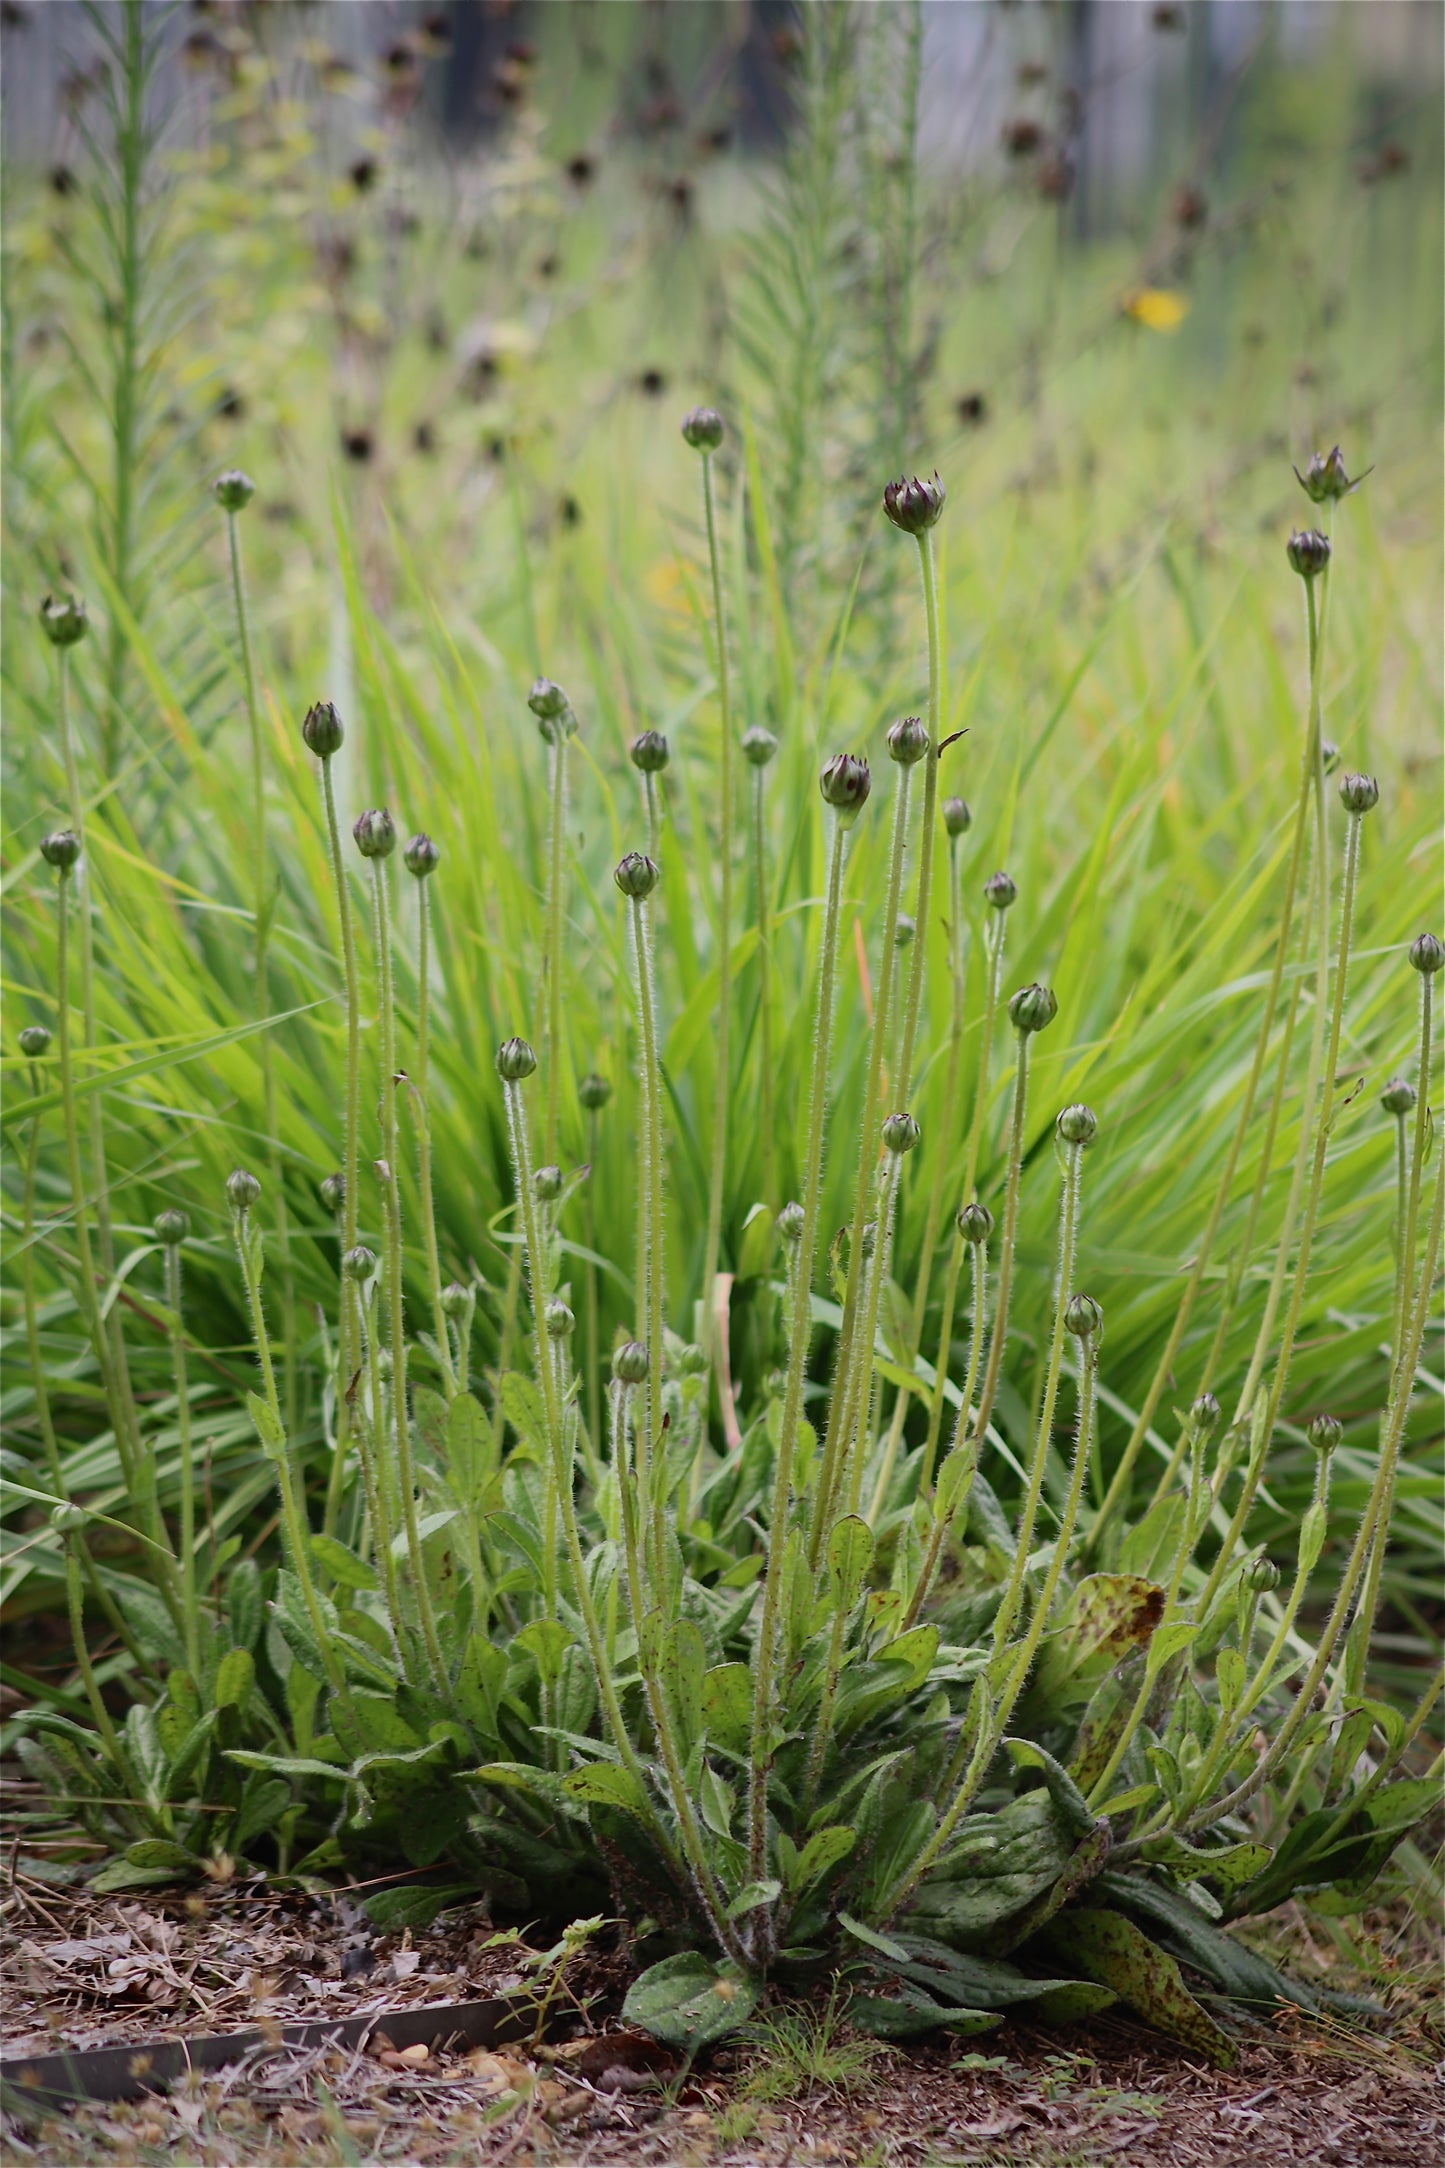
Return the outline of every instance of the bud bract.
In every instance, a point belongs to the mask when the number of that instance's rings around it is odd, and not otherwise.
[[[345,732],[341,717],[333,702],[327,701],[314,704],[307,712],[301,725],[303,738],[309,749],[319,758],[326,759],[335,754],[344,742]]]
[[[1408,1079],[1397,1077],[1389,1081],[1381,1095],[1381,1106],[1387,1113],[1399,1117],[1406,1115],[1415,1107],[1418,1095],[1415,1087]]]
[[[916,922],[910,914],[900,912],[896,918],[894,939],[896,948],[903,949],[910,947],[916,936],[917,929]]]
[[[46,1053],[52,1041],[52,1033],[48,1027],[38,1024],[25,1027],[19,1032],[18,1041],[21,1050],[29,1059],[37,1059]]]
[[[609,1079],[595,1072],[582,1076],[578,1086],[578,1097],[583,1107],[589,1111],[599,1110],[607,1104],[612,1094],[612,1087]]]
[[[1339,745],[1327,738],[1322,738],[1320,749],[1321,764],[1325,775],[1332,774],[1339,764],[1341,756]]]
[[[614,878],[616,885],[623,894],[633,900],[643,900],[651,894],[661,876],[658,866],[645,853],[631,852],[624,856],[615,869]]]
[[[344,1209],[346,1196],[346,1180],[343,1171],[333,1171],[321,1179],[318,1190],[322,1202],[333,1215],[339,1216]]]
[[[1338,500],[1360,485],[1352,482],[1346,472],[1340,447],[1336,445],[1328,454],[1314,453],[1304,473],[1294,470],[1301,485],[1314,503]]]
[[[883,496],[884,509],[889,520],[902,531],[917,536],[933,526],[941,515],[947,493],[936,472],[930,480],[898,478],[885,485]]]
[[[903,1154],[913,1149],[919,1141],[920,1129],[916,1119],[906,1112],[894,1112],[885,1118],[882,1127],[882,1139],[886,1149],[895,1154]]]
[[[1056,1130],[1061,1140],[1068,1144],[1087,1145],[1093,1141],[1097,1132],[1097,1118],[1091,1109],[1082,1104],[1074,1103],[1062,1110],[1056,1120]]]
[[[71,830],[57,830],[42,837],[39,847],[42,858],[63,875],[68,874],[74,867],[81,855],[81,845],[79,837]]]
[[[576,1321],[574,1314],[568,1305],[560,1299],[553,1299],[546,1304],[544,1316],[546,1332],[551,1339],[560,1340],[570,1336],[574,1330]]]
[[[1290,565],[1304,580],[1311,581],[1324,571],[1330,560],[1331,545],[1328,537],[1316,529],[1292,532],[1287,544],[1287,557]]]
[[[954,796],[944,800],[941,810],[944,826],[949,837],[954,838],[967,832],[972,824],[972,815],[970,807],[962,797]]]
[[[377,1260],[373,1252],[364,1245],[358,1244],[346,1251],[341,1262],[342,1273],[347,1279],[360,1283],[370,1278],[376,1270]]]
[[[644,1382],[648,1376],[650,1364],[647,1347],[638,1341],[628,1341],[617,1348],[612,1357],[612,1371],[614,1378],[625,1384],[634,1385]]]
[[[239,468],[226,471],[217,476],[212,485],[213,494],[224,511],[233,514],[245,508],[255,492],[255,483]]]
[[[260,1181],[247,1170],[238,1167],[228,1176],[225,1186],[227,1198],[233,1209],[239,1213],[248,1210],[258,1202],[262,1193]]]
[[[724,423],[717,411],[708,407],[696,407],[686,414],[681,425],[681,433],[690,447],[704,451],[714,450],[720,446],[724,435]]]
[[[1052,1022],[1057,1015],[1058,1003],[1052,989],[1036,981],[1015,993],[1009,1000],[1008,1009],[1010,1020],[1019,1032],[1028,1034],[1040,1032]]]
[[[538,721],[542,735],[549,745],[572,735],[577,729],[577,720],[568,696],[560,686],[548,678],[538,676],[528,693],[528,706]]]
[[[385,859],[394,850],[396,842],[396,829],[389,811],[384,808],[374,808],[362,812],[353,824],[353,835],[360,853],[367,859]]]
[[[524,1039],[514,1036],[501,1043],[495,1058],[498,1074],[506,1082],[518,1082],[528,1077],[535,1071],[537,1064],[534,1051]]]
[[[892,724],[886,734],[891,759],[903,766],[910,766],[925,758],[930,749],[929,733],[919,717],[903,717]]]
[[[157,1240],[167,1247],[175,1247],[184,1242],[189,1232],[189,1222],[187,1214],[177,1208],[162,1210],[153,1223],[153,1231]]]
[[[823,769],[820,779],[820,790],[825,802],[833,808],[841,825],[850,826],[857,817],[868,797],[871,787],[871,775],[866,759],[840,753],[832,758]]]
[[[409,872],[419,880],[426,879],[436,868],[440,859],[440,848],[427,833],[419,832],[408,839],[403,848],[403,860]]]
[[[805,1213],[802,1205],[795,1200],[787,1203],[778,1213],[776,1223],[777,1230],[782,1239],[790,1244],[796,1244],[801,1240],[805,1223]]]
[[[1103,1316],[1101,1307],[1095,1299],[1085,1294],[1076,1293],[1070,1296],[1064,1308],[1064,1323],[1069,1332],[1080,1338],[1095,1338],[1102,1328]]]
[[[987,1242],[993,1231],[994,1219],[987,1207],[975,1200],[963,1206],[956,1215],[956,1225],[963,1240],[974,1245],[981,1245]]]
[[[1016,900],[1017,888],[1010,876],[1005,871],[996,871],[985,881],[983,892],[986,902],[993,908],[1001,912],[1008,910]]]
[[[706,1374],[710,1366],[708,1355],[702,1347],[694,1343],[685,1343],[680,1348],[677,1358],[677,1371],[682,1378],[697,1378]]]
[[[661,772],[669,765],[670,749],[666,736],[660,731],[649,729],[635,737],[629,749],[633,765],[644,774]]]
[[[747,729],[740,742],[743,753],[750,765],[760,768],[770,764],[778,749],[778,739],[771,731],[759,724]]]
[[[1343,1426],[1337,1418],[1330,1414],[1321,1413],[1313,1417],[1306,1428],[1306,1438],[1313,1450],[1324,1456],[1330,1455],[1338,1448],[1343,1436]]]
[[[1190,1421],[1196,1437],[1202,1441],[1211,1436],[1219,1421],[1221,1412],[1220,1405],[1215,1395],[1208,1390],[1198,1396],[1190,1408]]]
[[[1280,1569],[1273,1561],[1265,1557],[1260,1557],[1253,1562],[1246,1572],[1244,1578],[1247,1586],[1256,1593],[1267,1593],[1279,1587],[1281,1577]]]
[[[1445,946],[1440,939],[1432,934],[1426,933],[1417,937],[1410,947],[1409,960],[1413,968],[1424,976],[1434,976],[1445,964]]]
[[[50,1527],[63,1536],[76,1534],[86,1523],[88,1516],[82,1507],[67,1501],[53,1507],[50,1517]]]
[[[72,594],[56,597],[46,595],[39,612],[42,627],[52,644],[58,647],[66,647],[75,644],[84,637],[88,628],[87,606],[82,598]]]
[[[455,1321],[465,1316],[472,1302],[471,1291],[462,1283],[454,1281],[442,1289],[440,1300],[443,1315]]]
[[[1343,775],[1339,788],[1341,800],[1348,813],[1363,815],[1375,807],[1379,798],[1379,787],[1376,778],[1365,774],[1351,772]]]
[[[553,1202],[560,1196],[564,1180],[559,1166],[545,1165],[534,1170],[533,1185],[535,1196],[542,1202]]]

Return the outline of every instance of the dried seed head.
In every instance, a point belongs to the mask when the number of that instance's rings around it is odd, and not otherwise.
[[[374,808],[362,812],[353,824],[353,835],[361,855],[368,859],[386,859],[396,846],[396,832],[394,823],[388,809]]]
[[[79,837],[70,830],[63,829],[48,833],[41,839],[39,847],[42,858],[64,876],[70,873],[81,856],[81,845]]]
[[[318,1190],[322,1202],[333,1215],[339,1217],[344,1210],[346,1198],[346,1181],[344,1173],[338,1170],[330,1173],[321,1179]]]
[[[962,797],[954,796],[943,801],[942,815],[945,831],[951,839],[966,833],[972,825],[972,815],[970,807]]]
[[[1313,454],[1303,475],[1295,468],[1296,477],[1313,503],[1338,500],[1359,487],[1359,481],[1351,481],[1346,471],[1340,447],[1336,445],[1328,454]]]
[[[608,1103],[612,1094],[612,1086],[609,1079],[595,1072],[583,1075],[578,1086],[578,1097],[585,1110],[598,1111]]]
[[[46,1026],[37,1024],[24,1027],[18,1035],[18,1043],[22,1052],[30,1059],[38,1059],[47,1052],[52,1040],[51,1030]]]
[[[777,1230],[782,1239],[791,1245],[801,1241],[805,1223],[805,1213],[802,1205],[795,1200],[787,1203],[778,1213],[776,1223]]]
[[[919,717],[904,717],[896,721],[887,731],[887,741],[891,758],[902,766],[910,766],[925,758],[930,750],[929,733]]]
[[[227,1198],[235,1212],[244,1213],[259,1201],[262,1191],[260,1181],[247,1170],[238,1167],[228,1176],[225,1186]]]
[[[1374,777],[1361,773],[1349,772],[1342,777],[1339,787],[1341,800],[1347,812],[1361,816],[1370,811],[1377,805],[1379,797],[1379,785]]]
[[[1091,1109],[1081,1103],[1074,1103],[1062,1110],[1056,1118],[1056,1132],[1063,1142],[1074,1145],[1086,1146],[1094,1141],[1097,1131],[1097,1118]]]
[[[341,1262],[342,1273],[349,1280],[360,1283],[372,1277],[377,1267],[376,1255],[364,1245],[358,1244],[345,1252]]]
[[[560,1167],[553,1164],[537,1167],[533,1175],[533,1189],[538,1200],[542,1202],[554,1202],[560,1195],[564,1184]]]
[[[651,894],[660,877],[660,869],[645,853],[631,852],[624,856],[615,869],[614,878],[616,885],[624,895],[634,900],[643,900]]]
[[[871,774],[866,759],[840,753],[832,758],[823,769],[820,780],[820,789],[826,803],[833,808],[842,827],[851,826],[866,802],[871,788]]]
[[[754,725],[744,733],[740,742],[744,756],[751,766],[761,768],[767,766],[774,758],[778,749],[778,739],[771,731],[762,726]]]
[[[1190,1408],[1190,1421],[1195,1437],[1201,1441],[1207,1440],[1213,1433],[1219,1422],[1221,1413],[1220,1405],[1215,1395],[1208,1390],[1198,1396]]]
[[[1069,1332],[1082,1339],[1096,1338],[1101,1330],[1103,1321],[1102,1308],[1095,1299],[1085,1294],[1076,1293],[1070,1296],[1064,1308],[1064,1323]]]
[[[1415,1087],[1410,1081],[1402,1077],[1395,1077],[1388,1082],[1381,1095],[1380,1105],[1388,1113],[1397,1117],[1404,1117],[1415,1107],[1418,1095]]]
[[[169,1208],[158,1214],[152,1226],[156,1239],[166,1247],[177,1247],[185,1241],[189,1232],[189,1220],[187,1214],[179,1209]]]
[[[894,939],[896,948],[905,949],[913,943],[917,930],[916,922],[910,914],[899,912],[896,922]]]
[[[1337,1449],[1343,1437],[1343,1426],[1335,1416],[1323,1412],[1313,1417],[1306,1428],[1307,1443],[1320,1455],[1327,1457]]]
[[[649,729],[641,733],[632,741],[629,750],[633,765],[644,774],[659,773],[667,768],[670,758],[670,749],[666,736],[658,730]]]
[[[499,1047],[495,1058],[497,1071],[504,1082],[519,1082],[530,1076],[537,1067],[536,1056],[530,1045],[522,1038],[515,1036],[503,1042]]]
[[[440,1300],[443,1313],[448,1319],[456,1320],[465,1316],[472,1303],[471,1290],[461,1282],[453,1281],[442,1289]]]
[[[408,839],[403,848],[403,860],[409,872],[420,881],[435,871],[440,859],[440,849],[434,840],[425,832],[419,832]]]
[[[1305,581],[1311,581],[1322,573],[1330,561],[1331,545],[1328,537],[1317,529],[1292,532],[1287,544],[1287,557],[1290,565]]]
[[[617,1348],[612,1356],[612,1372],[615,1379],[627,1385],[642,1384],[648,1377],[650,1365],[647,1347],[642,1343],[635,1341],[627,1341]]]
[[[994,1226],[993,1216],[986,1206],[975,1200],[963,1206],[956,1215],[956,1224],[960,1235],[964,1241],[976,1246],[986,1243],[992,1234]]]
[[[717,411],[708,407],[696,407],[686,414],[681,425],[681,432],[687,444],[695,449],[706,452],[717,449],[722,443],[724,435],[724,423]]]
[[[1017,886],[1005,871],[995,871],[984,884],[983,893],[987,903],[1001,913],[1011,908],[1017,897]]]
[[[1008,1012],[1011,1022],[1021,1034],[1037,1033],[1048,1027],[1057,1015],[1058,1003],[1052,989],[1035,981],[1014,994],[1008,1002]]]
[[[941,515],[947,493],[936,472],[930,480],[922,480],[916,476],[910,480],[901,477],[884,485],[883,504],[887,517],[900,531],[917,536],[933,526]]]
[[[570,1307],[561,1299],[553,1299],[547,1303],[544,1315],[547,1335],[554,1340],[562,1340],[570,1336],[575,1329],[576,1319]]]
[[[1256,1593],[1267,1593],[1277,1588],[1281,1579],[1280,1569],[1272,1560],[1262,1556],[1254,1561],[1246,1571],[1244,1578],[1247,1586]]]
[[[528,693],[528,706],[538,721],[542,736],[549,745],[571,736],[577,729],[577,718],[567,695],[560,685],[545,677],[537,677]]]
[[[309,749],[318,757],[324,760],[335,754],[344,742],[345,732],[341,717],[333,702],[327,701],[313,704],[302,721],[302,735]]]
[[[1409,960],[1413,968],[1423,976],[1430,977],[1439,971],[1445,963],[1445,944],[1433,934],[1425,933],[1416,938],[1409,949]]]
[[[255,484],[241,469],[229,469],[216,477],[212,485],[212,492],[222,509],[228,513],[233,514],[243,510],[255,493]]]
[[[69,647],[84,638],[88,628],[87,606],[81,597],[71,594],[57,597],[47,595],[42,603],[39,614],[42,627],[51,643],[58,647]]]
[[[906,1112],[894,1112],[885,1118],[882,1127],[882,1139],[885,1147],[890,1153],[901,1155],[915,1148],[919,1141],[921,1132],[917,1120]]]

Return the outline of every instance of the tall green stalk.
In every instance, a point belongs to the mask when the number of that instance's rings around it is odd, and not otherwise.
[[[312,707],[302,724],[303,736],[319,760],[329,853],[336,894],[346,1016],[341,1253],[343,1257],[357,1246],[359,1182],[360,1039],[359,979],[346,864],[343,854],[332,770],[333,757],[344,741],[344,728],[334,705],[328,702]],[[359,1368],[359,1342],[353,1337],[353,1307],[342,1294],[338,1324],[338,1337],[335,1450],[327,1488],[323,1525],[325,1533],[333,1535],[340,1506],[352,1423],[351,1387]]]
[[[430,967],[430,877],[441,855],[430,837],[420,833],[409,840],[404,851],[404,861],[415,879],[418,899],[417,1016],[415,1071],[411,1103],[417,1130],[418,1170],[424,1241],[436,1347],[448,1399],[457,1389],[443,1297],[434,1197],[429,1083]]]
[[[193,1679],[200,1680],[200,1626],[196,1584],[195,1472],[182,1305],[183,1295],[181,1245],[185,1237],[184,1214],[167,1214],[157,1227],[164,1243],[164,1270],[180,1450],[180,1570],[187,1662]]]
[[[711,428],[701,444],[704,504],[712,591],[720,729],[720,872],[717,1019],[713,1052],[715,1083],[708,1189],[708,1209],[703,1262],[703,1315],[719,1393],[724,1389],[717,1342],[721,1327],[714,1314],[714,1285],[718,1269],[731,1090],[730,1058],[733,880],[733,754],[729,672],[720,557],[716,523]]]

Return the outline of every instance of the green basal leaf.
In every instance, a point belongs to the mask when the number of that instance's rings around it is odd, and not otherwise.
[[[363,1900],[363,1908],[374,1926],[386,1933],[399,1933],[406,1929],[420,1931],[430,1927],[443,1911],[475,1899],[477,1886],[468,1884],[412,1884],[374,1892]]]
[[[185,1846],[160,1838],[147,1838],[128,1845],[124,1857],[131,1866],[172,1876],[192,1876],[201,1872],[201,1861]]]
[[[617,1763],[597,1762],[571,1772],[562,1779],[562,1788],[568,1797],[587,1803],[611,1807],[639,1815],[646,1812],[646,1803],[642,1790],[632,1772]]]
[[[360,1559],[333,1537],[318,1533],[310,1538],[310,1549],[313,1557],[325,1573],[342,1587],[355,1590],[374,1590],[380,1587],[380,1578],[374,1566]]]
[[[1060,1914],[1047,1929],[1050,1944],[1090,1979],[1120,1995],[1147,2022],[1222,2068],[1233,2067],[1238,2055],[1233,2042],[1186,1989],[1176,1961],[1150,1941],[1134,1922],[1115,1912],[1103,1909],[1073,1909]]]
[[[250,1699],[255,1677],[255,1664],[248,1648],[238,1647],[230,1650],[223,1656],[217,1668],[213,1693],[214,1702],[218,1709],[232,1708],[244,1709]]]
[[[739,2029],[751,2015],[759,1995],[758,1984],[730,1964],[713,1964],[696,1952],[684,1952],[653,1965],[633,1983],[623,2005],[623,2017],[665,2044],[693,2054]]]
[[[726,1917],[732,1921],[740,1918],[752,1911],[774,1902],[782,1892],[782,1883],[776,1879],[767,1879],[749,1883],[731,1900],[726,1911]]]

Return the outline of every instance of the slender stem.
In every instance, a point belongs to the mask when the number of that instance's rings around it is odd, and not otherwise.
[[[752,838],[754,905],[758,933],[760,1062],[761,1195],[771,1210],[774,1205],[775,1117],[772,1040],[773,1014],[772,964],[765,819],[765,768],[757,765],[752,774]]]
[[[1395,1279],[1391,1308],[1392,1322],[1390,1344],[1392,1367],[1398,1355],[1401,1341],[1403,1312],[1407,1296],[1407,1264],[1405,1242],[1408,1190],[1408,1156],[1405,1113],[1395,1116],[1396,1200],[1393,1227],[1395,1258]]]
[[[595,1187],[599,1163],[599,1111],[592,1107],[588,1112],[588,1175],[583,1199],[584,1241],[589,1254],[584,1270],[584,1329],[587,1376],[588,1428],[595,1452],[601,1450],[600,1420],[601,1416],[600,1335],[598,1277],[594,1260],[597,1246]]]
[[[1006,1339],[1015,1255],[1027,1095],[1029,1033],[1017,1031],[1017,1062],[1010,1130],[1003,1217],[1000,1234],[999,1264],[994,1326],[974,1430],[981,1451],[987,1433],[999,1382]]]
[[[360,1416],[353,1427],[357,1454],[374,1530],[374,1549],[379,1553],[388,1612],[398,1658],[405,1658],[410,1640],[400,1596],[390,1492],[383,1447],[386,1431],[384,1391],[381,1377],[377,1334],[366,1333],[366,1290],[348,1277],[342,1281],[342,1304],[354,1310],[352,1338],[358,1364],[366,1366],[371,1415],[370,1437],[365,1416]]]
[[[424,877],[416,882],[419,909],[416,1079],[411,1103],[417,1124],[419,1181],[425,1246],[433,1317],[433,1330],[447,1394],[450,1399],[457,1389],[452,1363],[450,1338],[443,1304],[433,1184],[429,1089],[429,940],[430,928],[429,881]]]
[[[925,968],[935,827],[941,722],[940,716],[941,646],[936,569],[930,528],[917,536],[926,613],[929,678],[929,751],[924,763],[924,796],[915,911],[916,930],[905,1010],[895,1097],[899,1109],[907,1106],[911,1087],[913,1054],[920,1013]]]
[[[762,1608],[756,1648],[750,1754],[749,1843],[751,1877],[760,1880],[766,1864],[766,1790],[768,1763],[768,1723],[774,1687],[775,1645],[792,1477],[811,1329],[811,1291],[819,1211],[843,857],[847,831],[841,821],[835,821],[831,844],[822,938],[802,1200],[803,1222],[797,1246],[787,1368],[774,1479]]]
[[[968,1439],[972,1397],[979,1369],[986,1317],[987,1271],[985,1245],[969,1244],[973,1285],[973,1326],[967,1373],[945,1469],[963,1452],[971,1453],[972,1465],[962,1489],[945,1514],[934,1500],[933,1525],[923,1565],[904,1622],[905,1631],[917,1622],[935,1575],[946,1532],[970,1494],[980,1452],[978,1436]],[[919,1497],[925,1497],[932,1478],[931,1455],[920,1472]]]
[[[713,1053],[715,1080],[707,1223],[703,1264],[703,1327],[710,1337],[719,1392],[723,1389],[717,1362],[718,1324],[714,1314],[713,1289],[718,1267],[731,1090],[730,1053],[733,863],[733,793],[732,736],[726,626],[716,521],[711,451],[703,450],[703,488],[712,587],[721,737],[720,786],[721,791],[717,1025]]]
[[[358,969],[347,877],[336,809],[331,758],[321,761],[322,787],[338,913],[347,1022],[343,1163],[342,1255],[356,1246],[358,1229],[360,1065],[360,1018]],[[359,1364],[359,1343],[353,1339],[353,1306],[342,1297],[339,1320],[336,1408],[336,1448],[328,1484],[323,1527],[333,1534],[341,1500],[352,1413],[350,1392]]]
[[[873,1375],[882,1288],[890,1273],[892,1229],[902,1171],[902,1155],[890,1153],[883,1173],[876,1216],[874,1251],[865,1310],[865,1325],[860,1347],[853,1416],[840,1458],[839,1494],[843,1490],[842,1475],[847,1474],[848,1511],[858,1513],[862,1478],[871,1432]]]
[[[1414,1135],[1404,1222],[1401,1269],[1407,1286],[1413,1269],[1416,1251],[1423,1167],[1430,1138],[1430,1118],[1429,1099],[1431,1082],[1433,975],[1423,971],[1420,975],[1421,1000],[1420,1049]]]
[[[562,1067],[562,1010],[561,995],[564,901],[564,847],[565,843],[567,730],[558,722],[551,743],[551,816],[547,908],[547,1054],[545,1104],[545,1146],[548,1165],[557,1163]]]
[[[76,1540],[67,1536],[65,1544],[67,1594],[67,1605],[77,1665],[97,1729],[115,1766],[132,1782],[129,1763],[105,1705],[94,1673],[84,1632],[82,1570]]]
[[[634,929],[643,1038],[643,1066],[647,1081],[648,1150],[647,1155],[649,1237],[645,1266],[647,1311],[649,1467],[653,1485],[652,1505],[657,1569],[661,1571],[660,1535],[665,1463],[661,1401],[664,1358],[663,1297],[665,1282],[665,1232],[662,1195],[663,1132],[661,1075],[657,1035],[657,1014],[651,943],[651,919],[644,898],[633,898]]]
[[[648,769],[643,776],[645,806],[648,830],[648,854],[655,862],[659,862],[660,844],[661,814],[660,796],[655,773]]]
[[[201,1679],[195,1555],[195,1489],[193,1444],[182,1311],[182,1265],[179,1245],[167,1244],[164,1257],[165,1278],[180,1447],[181,1500],[180,1505],[181,1582],[188,1667],[194,1679]]]

